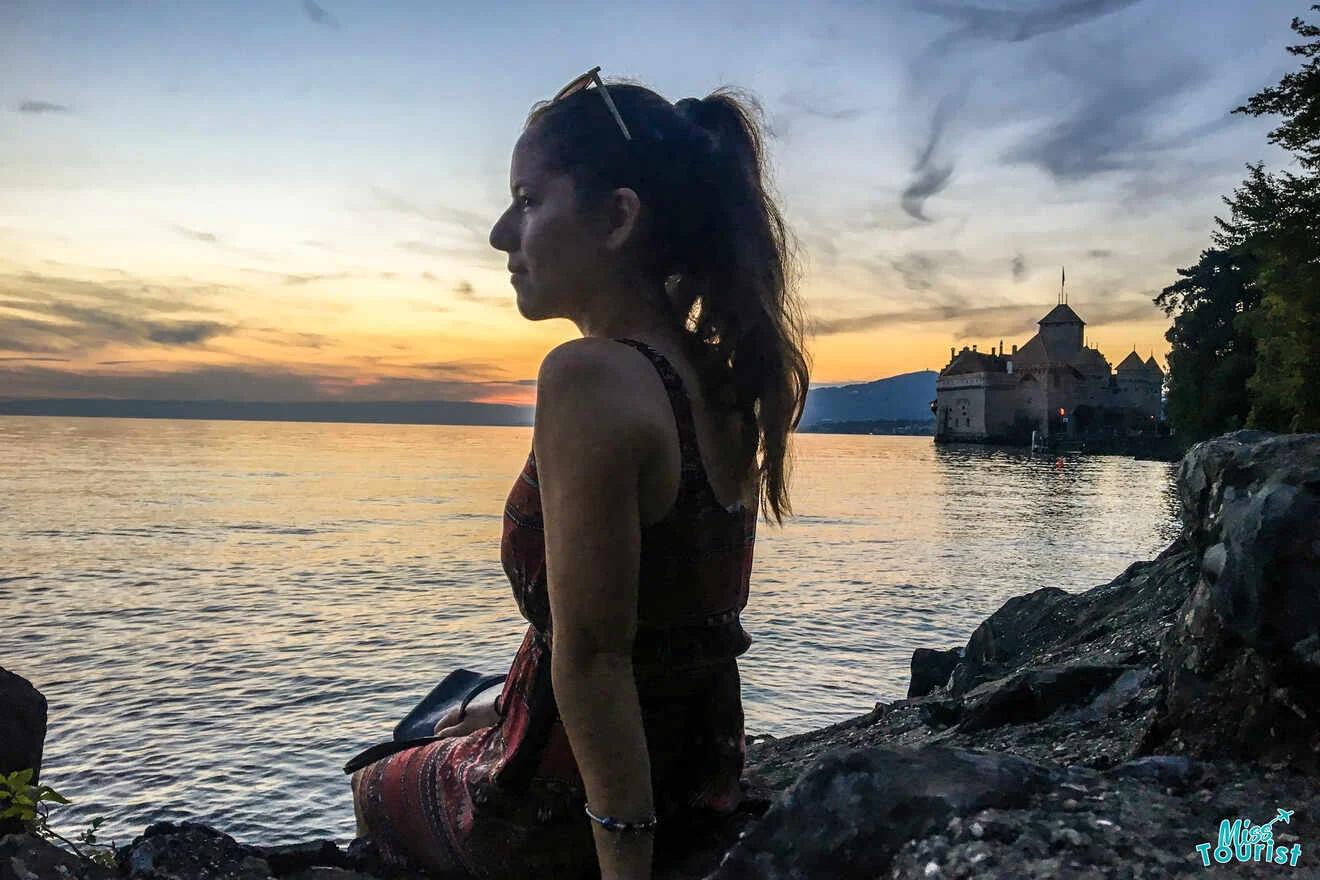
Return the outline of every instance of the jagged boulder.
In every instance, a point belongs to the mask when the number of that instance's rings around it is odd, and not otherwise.
[[[1269,435],[1240,431],[1195,446],[1181,463],[1178,483],[1183,507],[1184,536],[1197,555],[1199,576],[1162,648],[1163,689],[1157,715],[1142,747],[1209,757],[1286,761],[1311,772],[1320,772],[1320,435]]]
[[[947,686],[953,671],[962,659],[964,654],[964,648],[959,647],[945,650],[919,648],[914,651],[910,664],[910,681],[907,695],[909,699],[927,696],[936,690]]]
[[[975,629],[947,687],[951,695],[959,700],[987,682],[1008,679],[1013,673],[1033,667],[1055,667],[1073,665],[1096,667],[1130,667],[1150,665],[1157,659],[1162,639],[1193,586],[1194,552],[1186,541],[1179,539],[1152,561],[1135,563],[1111,583],[1075,595],[1056,588],[1045,588],[1011,599]]]
[[[33,785],[39,778],[47,721],[47,700],[26,678],[0,667],[0,775],[30,768],[34,770]],[[0,835],[20,832],[23,828],[17,820],[0,820]]]
[[[1008,677],[980,685],[965,695],[959,722],[959,730],[969,733],[1009,723],[1024,723],[1045,718],[1062,708],[1090,702],[1129,670],[1121,666],[1076,663],[1057,667],[1035,668],[1018,672]]]
[[[876,877],[887,869],[895,853],[908,841],[923,837],[946,825],[950,818],[990,807],[1023,807],[1035,793],[1058,781],[1058,769],[1010,755],[933,747],[918,750],[881,748],[833,751],[818,759],[771,807],[762,820],[746,832],[726,856],[715,876],[718,880],[773,880],[777,878]]]
[[[52,877],[61,880],[110,880],[119,876],[117,871],[80,857],[45,840],[29,834],[10,834],[0,838],[0,880],[45,880]]]
[[[165,880],[266,880],[272,875],[270,865],[256,848],[240,844],[229,835],[199,823],[185,822],[181,823],[161,822],[150,826],[119,854],[120,866],[128,876]]]

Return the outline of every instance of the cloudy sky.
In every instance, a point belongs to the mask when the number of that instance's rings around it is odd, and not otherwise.
[[[237,400],[424,399],[530,402],[540,357],[577,331],[566,321],[528,323],[516,313],[502,255],[487,246],[488,229],[508,202],[508,156],[528,108],[589,67],[644,83],[674,101],[732,83],[759,97],[771,126],[774,181],[807,258],[802,292],[814,324],[815,383],[865,380],[945,365],[951,345],[1024,342],[1057,298],[1061,266],[1091,341],[1116,362],[1135,346],[1162,359],[1167,321],[1149,300],[1207,245],[1213,216],[1250,161],[1285,162],[1264,140],[1271,123],[1229,111],[1297,65],[1285,52],[1291,16],[1308,14],[1298,0],[935,0],[763,2],[707,0],[643,4],[328,0],[0,0],[0,396],[95,396]]]

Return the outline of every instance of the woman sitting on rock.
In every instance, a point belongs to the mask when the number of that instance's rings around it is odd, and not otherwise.
[[[552,349],[540,366],[532,451],[506,502],[500,555],[528,629],[498,698],[441,723],[447,738],[379,760],[352,779],[360,829],[390,863],[457,877],[650,877],[657,830],[665,852],[670,836],[732,812],[740,800],[745,734],[736,659],[751,643],[738,618],[747,598],[757,516],[762,504],[778,522],[788,510],[787,441],[802,412],[809,376],[785,226],[766,189],[760,128],[744,103],[725,92],[673,104],[639,85],[603,84],[593,70],[532,111],[511,156],[511,204],[490,232],[490,244],[506,253],[519,312],[527,319],[569,318],[584,336]]]

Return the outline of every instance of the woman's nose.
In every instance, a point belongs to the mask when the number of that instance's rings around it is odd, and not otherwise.
[[[512,240],[513,237],[508,227],[509,212],[506,210],[497,220],[490,231],[489,242],[494,249],[506,252],[512,252],[515,248],[515,244]]]

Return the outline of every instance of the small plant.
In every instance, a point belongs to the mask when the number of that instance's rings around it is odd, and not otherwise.
[[[27,832],[35,836],[65,844],[78,856],[108,867],[115,867],[116,861],[113,844],[98,843],[96,832],[104,820],[101,816],[93,820],[88,828],[78,834],[80,844],[69,840],[50,827],[48,817],[51,804],[67,805],[71,802],[49,785],[31,785],[34,772],[31,768],[0,775],[0,820],[17,819]]]
[[[32,833],[37,833],[46,826],[46,803],[69,804],[69,801],[48,785],[31,786],[34,770],[25,768],[0,777],[0,805],[5,807],[0,813],[0,819],[16,819]]]

